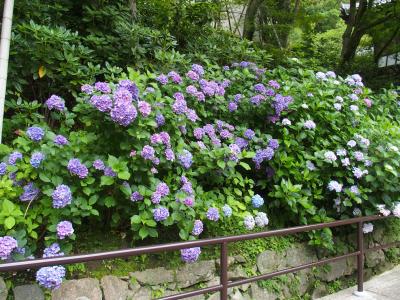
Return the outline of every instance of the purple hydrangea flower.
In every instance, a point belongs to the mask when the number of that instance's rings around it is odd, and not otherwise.
[[[187,263],[192,263],[198,260],[199,257],[201,253],[201,251],[200,247],[192,247],[194,248],[181,249],[181,260]]]
[[[237,94],[235,95],[234,96],[234,101],[235,103],[239,103],[240,101],[243,97],[243,95],[241,94]]]
[[[259,94],[257,95],[256,95],[250,98],[250,102],[254,105],[259,106],[264,99],[265,101],[265,96],[264,96],[260,94]]]
[[[353,175],[358,179],[360,179],[363,175],[368,173],[368,171],[364,170],[364,171],[359,168],[355,167],[353,169]]]
[[[359,151],[356,151],[352,154],[354,154],[354,157],[356,161],[363,161],[364,159],[364,155],[363,153]]]
[[[61,251],[61,249],[58,243],[53,243],[48,247],[43,250],[43,258],[56,257],[60,256],[64,256],[64,253],[59,251]]]
[[[199,75],[199,76],[203,76],[205,72],[204,73],[204,69],[201,65],[197,64],[193,64],[192,67],[192,71],[193,71]]]
[[[270,160],[272,159],[274,155],[274,151],[272,148],[268,147],[265,149],[261,149],[257,150],[255,155],[252,160],[255,162],[257,170],[258,169],[259,169],[261,165],[261,163],[265,160]]]
[[[204,128],[195,128],[193,132],[194,137],[198,140],[201,140],[203,137],[205,133],[203,129]]]
[[[164,125],[165,124],[165,120],[164,116],[160,113],[158,114],[157,114],[155,119],[156,121],[157,127],[160,127]]]
[[[349,158],[345,157],[347,158],[341,159],[342,166],[349,166],[350,165],[350,161]]]
[[[197,122],[195,121],[199,120],[199,118],[195,110],[191,109],[187,109],[186,114],[187,118],[192,122]]]
[[[356,195],[359,195],[360,193],[358,187],[359,186],[354,185],[350,187],[350,192]]]
[[[59,239],[63,239],[72,235],[74,232],[73,226],[71,222],[67,221],[62,221],[58,223],[56,228],[57,232],[57,236]]]
[[[34,152],[31,157],[30,160],[30,164],[31,164],[33,168],[39,168],[39,167],[41,163],[44,159],[45,157],[43,153],[39,152]]]
[[[66,206],[72,202],[72,194],[70,189],[68,186],[61,184],[63,185],[58,185],[52,194],[53,204],[53,208],[62,208]]]
[[[268,83],[269,86],[275,89],[280,89],[280,85],[277,81],[273,80],[270,80]]]
[[[186,197],[183,202],[184,204],[190,207],[192,207],[194,205],[194,201],[195,201],[193,197]]]
[[[336,152],[337,155],[340,156],[346,156],[347,155],[347,151],[344,149],[338,149]]]
[[[40,192],[40,190],[31,182],[29,183],[23,187],[23,192],[20,196],[19,199],[24,202],[27,202],[35,200],[38,196]]]
[[[189,78],[193,81],[198,81],[200,77],[199,76],[197,73],[191,70],[187,72],[186,76]]]
[[[47,109],[52,110],[54,109],[60,111],[64,111],[65,109],[65,104],[64,100],[60,97],[56,95],[52,95],[49,99],[46,100],[45,105],[49,108]]]
[[[205,96],[203,92],[196,92],[194,95],[197,99],[199,102],[204,102],[205,100]]]
[[[276,116],[280,116],[281,112],[288,108],[289,104],[293,102],[293,98],[290,96],[283,96],[280,94],[276,94],[274,99],[272,103],[272,105],[275,111]]]
[[[253,130],[249,129],[247,129],[244,133],[244,137],[250,140],[252,140],[255,136],[255,132]]]
[[[139,98],[139,90],[136,84],[130,80],[126,79],[124,80],[119,81],[118,86],[118,88],[124,88],[130,92],[132,96],[133,99],[138,100]],[[151,87],[147,87],[146,90],[148,92],[154,92],[154,89]]]
[[[172,108],[175,114],[183,114],[187,112],[188,108],[187,109],[187,104],[185,100],[177,100],[173,103]]]
[[[185,169],[189,169],[191,166],[193,161],[192,160],[193,157],[191,153],[187,150],[183,150],[182,153],[183,154],[178,155],[178,159],[180,163]]]
[[[234,102],[229,102],[228,106],[228,110],[231,112],[236,111],[238,107],[236,103]]]
[[[0,176],[2,176],[6,174],[7,170],[7,164],[3,162],[1,162],[0,165]]]
[[[96,170],[103,170],[105,169],[105,165],[103,161],[99,159],[98,159],[94,161],[92,165]]]
[[[23,157],[21,153],[17,151],[14,151],[14,152],[10,154],[8,161],[9,164],[11,165],[15,165],[17,160],[22,160],[22,156]]]
[[[79,159],[73,158],[75,159],[70,159],[68,163],[67,168],[71,174],[76,175],[80,178],[82,179],[87,177],[88,175],[88,171],[87,167],[83,164],[81,162]]]
[[[92,85],[86,84],[85,84],[81,86],[81,91],[86,94],[89,95],[91,95],[92,94],[94,89]]]
[[[268,146],[275,150],[279,148],[279,143],[277,139],[270,139],[268,143]]]
[[[53,140],[53,141],[56,145],[63,146],[68,144],[69,142],[64,136],[60,135],[56,135],[54,139]]]
[[[207,219],[211,221],[218,221],[219,219],[219,212],[217,208],[212,207],[210,208],[209,208],[206,214]]]
[[[111,167],[105,167],[104,170],[104,176],[115,177],[116,177],[117,174],[113,171]]]
[[[156,78],[156,82],[157,80],[160,84],[165,85],[168,83],[168,78],[165,74],[161,74]]]
[[[111,110],[110,115],[113,121],[125,127],[132,123],[136,118],[137,116],[137,111],[135,107],[131,102],[120,101],[116,101],[113,108]]]
[[[107,95],[93,95],[90,99],[90,103],[100,111],[103,112],[108,112],[111,110],[113,103],[111,98]]]
[[[145,145],[142,150],[141,155],[144,159],[149,160],[153,160],[155,157],[155,152],[154,148],[148,145]]]
[[[3,236],[5,237],[0,237],[0,259],[2,260],[6,260],[9,258],[11,254],[18,246],[17,240],[10,236]]]
[[[186,92],[191,95],[195,96],[195,95],[198,91],[196,87],[192,85],[190,85],[186,87]]]
[[[347,147],[348,146],[352,148],[356,146],[356,141],[352,140],[351,140],[347,143]]]
[[[153,210],[153,217],[156,222],[159,222],[165,220],[169,217],[169,212],[167,208],[161,206]]]
[[[316,168],[313,162],[309,161],[306,161],[306,166],[308,170],[312,171],[316,170]]]
[[[253,87],[254,91],[257,93],[261,94],[265,94],[266,92],[266,87],[261,83],[257,83],[259,84],[255,84]]]
[[[175,159],[175,155],[172,149],[171,148],[167,148],[165,151],[165,154],[166,160],[170,161],[174,161]]]
[[[203,222],[200,220],[195,220],[194,223],[192,231],[192,235],[197,236],[199,236],[203,231]]]
[[[141,192],[136,191],[132,193],[130,198],[132,202],[133,201],[134,202],[143,200],[143,196],[139,193]]]
[[[138,109],[142,116],[145,117],[149,116],[151,112],[151,106],[148,102],[142,101],[138,101]]]
[[[223,215],[226,217],[230,217],[232,214],[232,209],[229,205],[225,204],[222,208]]]
[[[182,83],[182,79],[178,73],[174,71],[170,71],[168,74],[168,77],[172,79],[171,80],[175,83],[178,84]]]
[[[235,144],[239,146],[240,149],[243,149],[247,147],[248,145],[248,141],[240,137],[239,137],[235,139]]]
[[[106,94],[111,93],[111,88],[108,83],[104,82],[96,82],[94,86],[94,87],[96,90]]]
[[[116,103],[117,102],[131,103],[133,99],[132,94],[125,88],[118,88],[114,93],[113,97]]]
[[[160,197],[164,197],[168,195],[169,195],[170,191],[169,188],[167,184],[163,182],[161,182],[157,185],[156,190],[156,192],[160,194],[162,196]]]
[[[324,156],[327,161],[331,161],[332,162],[337,160],[337,158],[334,152],[332,151],[326,151],[324,154]]]
[[[187,133],[186,125],[182,125],[178,126],[178,127],[180,131],[183,135],[186,135]]]
[[[232,133],[231,134],[228,130],[224,129],[220,132],[220,134],[221,138],[225,140],[226,139],[228,139],[232,137],[233,136]]]
[[[27,136],[33,141],[37,142],[42,140],[44,136],[44,130],[41,128],[36,126],[32,126],[27,129]]]
[[[63,280],[66,274],[66,269],[62,266],[52,266],[50,267],[43,267],[38,270],[36,274],[36,280],[40,286],[43,286],[44,288],[51,289],[56,289],[60,287]]]

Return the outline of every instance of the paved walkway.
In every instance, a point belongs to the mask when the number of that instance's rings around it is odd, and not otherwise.
[[[353,295],[353,293],[358,288],[352,287],[334,294],[329,295],[319,299],[320,300],[343,300],[341,299],[350,300],[400,300],[400,266],[398,266],[393,269],[372,278],[368,281],[364,283],[364,289],[365,293],[362,297]]]

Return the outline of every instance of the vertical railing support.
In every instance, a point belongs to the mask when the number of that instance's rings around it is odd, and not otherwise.
[[[227,300],[228,298],[228,285],[227,287],[228,281],[228,249],[227,242],[223,242],[221,245],[220,264],[221,267],[220,272],[220,283],[222,286],[222,288],[220,292],[220,299],[223,300]]]
[[[363,291],[364,271],[364,243],[363,222],[359,222],[358,225],[357,244],[359,253],[357,257],[357,278],[358,286],[357,291],[360,293],[364,292]]]

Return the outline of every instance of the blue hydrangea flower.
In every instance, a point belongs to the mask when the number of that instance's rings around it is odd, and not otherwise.
[[[185,169],[189,169],[191,166],[193,161],[192,160],[193,157],[191,153],[187,150],[183,150],[182,154],[178,155],[178,158],[180,163]]]
[[[218,221],[219,219],[219,212],[217,208],[212,207],[210,208],[209,208],[206,214],[207,219],[211,221]]]
[[[200,247],[192,247],[194,248],[181,249],[181,260],[187,263],[192,263],[198,260],[199,257],[201,253],[201,251]]]
[[[232,214],[232,209],[229,205],[225,204],[222,208],[222,211],[225,217],[230,217]]]
[[[0,165],[0,176],[2,176],[6,174],[7,170],[7,164],[3,162],[1,162]]]
[[[87,167],[83,164],[81,162],[79,159],[73,158],[75,159],[70,159],[68,163],[67,168],[71,174],[76,175],[80,178],[82,179],[87,177],[88,173],[88,171]]]
[[[34,152],[36,153],[33,153],[30,160],[30,164],[35,168],[39,168],[39,167],[41,163],[44,159],[45,157],[43,153],[39,152]]]
[[[33,141],[38,142],[42,140],[44,136],[44,130],[41,128],[36,126],[32,126],[27,129],[27,136]]]
[[[72,194],[70,189],[68,186],[61,184],[63,185],[58,185],[52,194],[53,203],[53,207],[56,208],[62,208],[66,206],[72,202]]]
[[[0,237],[0,259],[3,260],[7,260],[10,256],[13,251],[18,247],[18,245],[17,240],[10,236],[3,236],[5,237]]]
[[[23,187],[23,192],[20,196],[19,199],[24,202],[32,201],[36,199],[38,196],[40,192],[40,190],[31,182],[29,183]]]
[[[252,203],[253,207],[257,208],[261,207],[264,203],[264,199],[259,195],[257,194],[253,196],[251,200],[252,200]]]
[[[65,101],[60,97],[56,95],[52,95],[49,99],[46,100],[45,104],[48,108],[49,110],[53,110],[64,111],[65,109]]]
[[[9,164],[11,165],[15,165],[17,160],[22,160],[22,156],[23,157],[21,153],[17,151],[14,151],[14,152],[10,154],[8,161]]]
[[[39,269],[36,274],[36,280],[40,286],[42,286],[45,288],[50,289],[54,289],[59,288],[65,276],[66,272],[65,268],[62,266],[52,266],[50,267],[44,267]]]
[[[203,231],[203,222],[200,220],[195,220],[194,223],[192,231],[192,235],[197,236],[199,236]]]
[[[167,208],[161,206],[153,210],[153,217],[156,222],[159,222],[165,220],[169,217],[169,212]]]
[[[54,243],[47,247],[43,250],[43,258],[53,257],[64,256],[64,254],[65,253],[61,252],[61,249],[58,243]]]
[[[71,222],[67,221],[62,221],[58,223],[56,228],[57,232],[57,236],[59,239],[63,239],[72,235],[74,232],[73,226]]]
[[[69,143],[67,139],[67,138],[62,135],[59,135],[55,136],[55,137],[53,141],[56,145],[63,146],[68,144]]]

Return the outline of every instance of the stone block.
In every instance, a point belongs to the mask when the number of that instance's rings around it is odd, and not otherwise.
[[[81,297],[85,297],[91,300],[102,300],[102,293],[98,279],[88,278],[83,279],[75,280],[68,280],[64,281],[60,287],[52,292],[52,300],[64,300],[66,299],[71,300],[75,300]]]
[[[31,284],[33,285],[25,285],[17,286],[13,289],[14,295],[14,300],[28,300],[26,299],[33,300],[44,300],[44,294],[40,287],[36,284]]]

